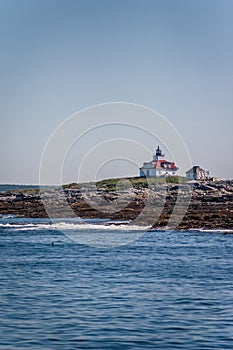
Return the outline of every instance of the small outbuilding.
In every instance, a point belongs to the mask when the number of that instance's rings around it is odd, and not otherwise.
[[[206,180],[210,178],[209,173],[210,172],[203,169],[199,166],[193,166],[191,169],[186,172],[186,178],[189,180]]]

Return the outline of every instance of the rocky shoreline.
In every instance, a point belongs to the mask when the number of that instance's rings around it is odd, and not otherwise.
[[[116,192],[116,188],[109,187],[107,183],[97,184],[97,187],[93,184],[83,186],[75,184],[61,188],[46,188],[42,193],[36,190],[9,191],[0,193],[0,214],[11,214],[26,217],[38,218],[53,217],[60,217],[60,218],[77,216],[83,218],[104,218],[116,220],[129,220],[133,223],[144,225],[149,225],[156,229],[176,228],[181,230],[194,229],[226,229],[233,230],[233,180],[222,181],[222,180],[217,182],[209,181],[182,183],[155,183],[148,186],[144,184],[130,187],[124,186]]]

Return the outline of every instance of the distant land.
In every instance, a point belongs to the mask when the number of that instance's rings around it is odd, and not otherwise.
[[[175,207],[177,220],[185,207],[186,214],[176,228],[180,230],[195,229],[228,229],[233,231],[233,180],[203,181],[188,181],[182,177],[173,177],[164,179],[156,178],[145,179],[145,178],[136,177],[134,178],[114,179],[104,180],[94,183],[79,184],[75,183],[62,186],[62,196],[65,196],[65,201],[72,210],[75,215],[82,218],[104,218],[118,220],[127,220],[134,221],[146,207],[146,214],[141,221],[142,226],[153,222],[152,228],[157,229],[169,229],[169,221]],[[38,185],[0,185],[0,215],[9,214],[18,215],[24,217],[40,218],[49,217],[44,207]],[[70,213],[66,210],[66,206],[60,207],[61,188],[54,186],[44,186],[43,189],[50,204],[56,209],[54,213],[55,217],[69,217]],[[128,203],[122,210],[111,212],[111,205],[115,202],[119,201]],[[185,200],[177,206],[177,199],[180,192],[184,199],[190,192],[191,198],[189,205],[185,205]],[[164,192],[165,190],[165,204],[162,211],[157,218],[153,219],[156,214],[154,208],[161,206],[164,200]],[[98,204],[100,198],[104,198],[105,200],[98,210],[87,201],[90,199]],[[122,185],[119,196],[117,192],[117,186],[120,180]],[[151,205],[147,205],[148,198],[151,198]]]
[[[32,189],[39,190],[40,186],[38,185],[33,185],[15,184],[0,184],[0,192],[12,191],[19,190],[34,190]],[[57,186],[43,186],[42,187],[46,188],[50,188],[55,187]]]

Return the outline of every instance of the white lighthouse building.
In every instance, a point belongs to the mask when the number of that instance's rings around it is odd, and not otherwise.
[[[158,147],[156,150],[155,154],[153,154],[153,159],[152,161],[143,163],[143,165],[140,169],[140,177],[163,177],[174,176],[176,173],[178,169],[174,162],[170,162],[165,159],[165,154],[163,154],[162,150]]]

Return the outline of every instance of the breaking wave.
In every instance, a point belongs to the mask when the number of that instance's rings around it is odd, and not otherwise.
[[[199,228],[201,229],[192,229],[189,231],[196,232],[212,233],[233,233],[233,229],[227,229],[221,228],[217,229],[219,228],[211,229],[205,229]]]
[[[15,218],[21,217],[20,216],[12,214],[0,214],[0,219],[4,219],[5,220]]]
[[[63,231],[76,230],[80,231],[85,230],[117,231],[143,231],[149,229],[149,226],[140,226],[132,225],[124,223],[108,223],[103,224],[93,223],[75,223],[60,222],[56,223],[0,223],[0,227],[4,228],[8,228],[15,229],[20,231],[27,230],[59,230]]]

